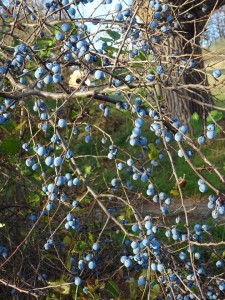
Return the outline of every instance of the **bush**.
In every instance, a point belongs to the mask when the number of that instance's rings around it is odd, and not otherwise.
[[[0,188],[1,198],[0,211],[1,215],[0,258],[1,269],[0,294],[7,299],[126,299],[223,299],[225,295],[224,266],[224,238],[223,221],[225,213],[223,152],[224,140],[223,71],[213,66],[203,67],[199,36],[204,30],[204,26],[194,26],[200,21],[206,25],[211,13],[224,3],[215,1],[196,4],[194,8],[184,1],[178,8],[166,1],[112,3],[108,0],[101,4],[102,10],[94,9],[99,5],[92,1],[71,1],[61,0],[32,5],[22,1],[10,2],[7,6],[1,3],[0,94],[0,145],[1,169]],[[198,207],[196,215],[193,203]]]

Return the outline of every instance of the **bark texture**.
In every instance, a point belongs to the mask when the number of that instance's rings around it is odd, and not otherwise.
[[[224,0],[219,1],[215,0],[198,1],[194,0],[167,1],[173,5],[173,16],[178,25],[177,29],[173,30],[165,37],[165,33],[159,33],[160,41],[157,45],[153,46],[153,50],[157,61],[167,70],[165,75],[160,75],[161,79],[161,85],[160,89],[163,102],[167,105],[169,114],[173,117],[177,117],[182,123],[189,125],[190,116],[195,112],[204,117],[208,110],[204,107],[204,103],[213,104],[213,99],[210,93],[206,90],[199,89],[197,85],[209,85],[204,67],[204,62],[202,58],[202,51],[200,45],[200,35],[205,29],[208,21],[212,13],[225,4]],[[149,8],[149,1],[147,1],[139,8],[138,15],[148,28],[149,23],[154,19],[154,10]],[[192,87],[181,88],[178,87],[181,85],[190,85],[191,83]],[[195,61],[195,66],[190,68],[188,63],[192,64],[192,61]],[[195,100],[200,101],[203,105],[200,105],[190,100]],[[174,86],[174,89],[167,89],[168,86]],[[196,89],[192,86],[196,84]]]
[[[213,99],[210,92],[207,90],[198,89],[198,85],[208,86],[208,80],[204,68],[204,62],[201,53],[201,48],[198,46],[194,46],[181,36],[175,35],[167,39],[168,44],[162,46],[163,53],[168,57],[166,67],[168,68],[168,72],[166,76],[163,76],[163,86],[161,90],[162,94],[162,98],[168,107],[171,117],[176,117],[184,124],[188,125],[191,115],[195,112],[202,116],[206,115],[208,109],[204,107],[204,103],[213,104]],[[173,52],[177,52],[178,58],[172,58]],[[167,89],[167,86],[174,86],[174,89]],[[202,105],[197,104],[194,100],[196,100],[202,103]],[[189,84],[197,86],[189,88]],[[187,86],[184,88],[179,88],[183,85]],[[191,67],[190,66],[194,62],[195,66]],[[199,44],[199,40],[194,42]],[[180,59],[181,54],[184,58]]]

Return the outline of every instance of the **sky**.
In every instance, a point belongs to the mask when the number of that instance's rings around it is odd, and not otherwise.
[[[103,0],[94,0],[93,2],[83,5],[81,2],[78,6],[82,16],[86,18],[93,17],[98,17],[100,16],[104,18],[111,19],[112,17],[111,13],[114,12],[115,14],[115,5],[120,2],[123,5],[123,9],[126,9],[128,6],[133,4],[135,0],[112,0],[112,4],[101,4],[105,1]],[[225,31],[225,15],[224,11],[221,11],[214,14],[207,28],[208,41],[209,42],[205,41],[202,43],[206,46],[214,40],[220,37],[220,33],[218,29],[218,15],[220,18],[220,26],[223,26]],[[88,24],[88,29],[94,31],[98,31],[99,25],[95,26],[91,23]],[[9,3],[9,0],[3,0],[3,2],[7,7]],[[78,13],[76,6],[74,6],[77,12],[75,16],[79,17],[79,11]],[[71,0],[69,1],[72,3],[75,1]],[[29,1],[26,2],[29,3]]]

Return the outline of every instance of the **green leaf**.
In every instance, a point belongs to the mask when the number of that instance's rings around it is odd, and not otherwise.
[[[120,290],[118,286],[115,282],[116,281],[110,280],[109,280],[106,286],[106,289],[109,294],[113,297],[117,297],[120,296]]]
[[[16,124],[11,118],[8,123],[4,125],[3,125],[0,127],[8,133],[12,133],[13,131],[16,127]]]
[[[78,116],[78,112],[73,110],[74,111],[71,111],[69,115],[71,117],[69,118],[74,118]]]
[[[95,240],[93,235],[90,231],[88,234],[88,239],[92,245],[93,243],[94,245],[94,242]]]
[[[114,231],[109,231],[107,232],[110,237],[114,240],[115,240],[115,242],[118,247],[122,246],[124,239],[124,233],[121,231],[118,233]]]
[[[13,38],[13,47],[14,47],[20,44],[19,40],[15,38]]]
[[[139,91],[137,93],[141,95],[142,97],[146,97],[146,89],[145,88],[141,88],[137,90]]]
[[[113,42],[113,40],[108,38],[101,37],[100,40],[104,41],[105,42],[111,42],[109,43]]]
[[[85,177],[91,173],[91,171],[92,167],[90,166],[85,166],[85,170],[84,174],[85,172]]]
[[[40,49],[44,49],[52,47],[54,47],[56,43],[55,38],[51,37],[46,38],[46,37],[44,38],[38,38],[37,43],[38,48]]]
[[[53,53],[50,48],[54,47],[56,45],[56,41],[54,37],[45,37],[41,38],[38,38],[37,43],[38,48],[40,49],[39,53],[41,57],[45,58],[50,56],[54,54]]]
[[[67,236],[64,237],[63,242],[64,242],[66,246],[70,246],[72,241],[72,238],[71,237],[67,235]]]
[[[51,30],[54,35],[58,34],[59,32],[60,34],[60,30],[58,26],[54,26]]]
[[[154,284],[153,289],[152,287],[153,293],[154,294],[156,295],[154,296],[158,296],[160,292],[160,285],[158,284]]]
[[[67,261],[67,264],[66,265],[69,270],[71,269],[72,263],[70,259],[70,257]]]
[[[87,243],[83,241],[78,241],[75,245],[73,251],[72,249],[72,253],[82,253],[86,251],[88,247]]]
[[[207,118],[207,122],[212,122],[214,121],[219,122],[222,118],[223,117],[223,113],[220,111],[216,110],[212,110],[209,114],[209,116]]]
[[[110,46],[106,46],[105,50],[108,52],[110,53],[108,54],[112,54],[111,55],[119,50],[114,47]]]
[[[138,56],[134,58],[136,59],[134,60],[138,59],[136,60],[141,60],[142,61],[146,60],[146,55],[143,51],[139,51]]]
[[[120,34],[118,32],[110,30],[107,30],[107,34],[114,40],[116,40],[120,39]]]
[[[14,136],[9,136],[3,141],[0,147],[1,151],[8,155],[14,155],[18,153],[20,149],[20,141],[18,137]]]
[[[125,208],[125,216],[123,217],[122,215],[123,219],[129,220],[127,221],[130,222],[132,218],[133,214],[133,212],[130,206],[127,205]]]
[[[191,117],[190,119],[190,123],[192,127],[195,131],[195,133],[198,137],[202,132],[203,128],[203,122],[199,115],[197,115],[199,114],[195,112]]]
[[[40,53],[40,57],[45,58],[47,58],[53,55],[54,53],[52,51],[46,50],[40,50],[39,55]]]
[[[37,205],[36,206],[40,204],[40,195],[36,193],[31,193],[28,197],[28,201],[27,199],[28,203],[30,203]]]
[[[158,158],[159,152],[158,150],[153,143],[152,143],[148,145],[150,150],[148,155],[151,160],[154,160]]]
[[[198,291],[198,287],[193,285],[191,288],[192,289],[190,290],[196,294],[198,294],[199,290]]]
[[[193,115],[191,116],[191,120],[196,121],[198,122],[200,118],[197,112],[193,113]]]
[[[27,122],[25,119],[24,121],[15,127],[15,131],[19,131],[26,123]]]
[[[179,191],[176,189],[172,189],[170,192],[171,195],[177,197],[179,196]]]

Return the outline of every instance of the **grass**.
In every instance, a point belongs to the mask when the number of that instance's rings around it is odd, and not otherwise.
[[[139,147],[131,147],[129,144],[129,136],[133,130],[133,125],[130,119],[130,113],[125,111],[119,111],[111,106],[111,116],[106,120],[102,118],[102,114],[97,107],[98,103],[91,108],[90,115],[96,116],[93,119],[93,126],[97,125],[111,135],[115,145],[129,153],[137,157],[142,153]],[[199,197],[199,193],[197,181],[198,177],[185,160],[184,158],[179,158],[177,155],[178,148],[176,143],[172,143],[170,147],[176,150],[172,151],[174,163],[178,177],[185,177],[186,181],[186,185],[183,189],[184,195],[188,197]],[[87,154],[95,156],[107,156],[110,141],[105,145],[101,145],[101,139],[104,135],[97,130],[93,128],[93,142],[88,144],[84,142],[85,133],[82,126],[81,134],[72,146],[72,150],[82,156]],[[97,173],[101,172],[97,180],[101,177],[102,183],[105,181],[110,182],[116,171],[114,162],[103,158],[98,159],[89,157],[80,158],[82,161],[81,167],[86,175],[91,177],[95,171]],[[175,186],[175,182],[169,160],[166,156],[160,163],[160,167],[154,168],[154,175],[153,180],[160,190],[172,195],[176,193]],[[202,146],[201,150],[210,161],[217,166],[224,175],[225,171],[225,153],[223,150],[225,146],[225,142],[219,133],[218,138],[215,142],[207,142],[206,146]],[[220,183],[217,176],[209,170],[201,172],[210,182],[222,191],[224,191],[224,185]],[[216,97],[216,104],[224,107],[225,94],[223,93],[223,89],[213,89],[213,96]],[[197,168],[207,166],[198,155],[194,154],[192,161]],[[143,133],[148,137],[150,144],[154,145],[156,138],[149,130],[150,122]],[[146,184],[133,181],[130,176],[122,175],[122,177],[132,181],[132,183],[141,189],[146,189]],[[215,67],[208,67],[207,71],[209,75],[209,80],[213,82],[212,73]],[[116,157],[121,160],[127,160],[127,155],[123,155],[121,150]],[[147,165],[150,166],[150,159],[148,159],[149,150],[143,153],[146,157]],[[219,65],[225,75],[225,63],[220,62]],[[212,46],[211,51],[215,51],[219,46]],[[194,138],[195,144],[198,136],[197,134]],[[223,44],[221,40],[219,47],[222,48]],[[48,102],[49,106],[56,103]],[[160,152],[160,147],[157,147],[157,151]],[[222,122],[222,128],[224,122]],[[199,134],[201,134],[202,128]]]
[[[131,121],[129,112],[119,111],[115,109],[111,109],[112,116],[105,121],[101,117],[101,113],[95,113],[99,115],[98,120],[100,120],[98,125],[111,135],[114,143],[120,149],[116,158],[125,162],[129,157],[129,153],[138,158],[141,154],[145,155],[145,159],[146,167],[152,167],[148,156],[151,150],[148,150],[143,152],[139,146],[133,147],[129,145],[129,135],[132,133],[133,125]],[[82,155],[90,154],[94,156],[106,156],[98,159],[88,157],[81,158],[82,162],[82,168],[84,171],[87,166],[91,166],[90,179],[94,173],[99,173],[98,180],[101,178],[102,183],[106,182],[110,183],[112,179],[116,176],[116,170],[114,161],[109,161],[107,158],[110,141],[108,140],[107,144],[102,145],[101,141],[103,134],[96,131],[97,135],[93,133],[93,142],[88,144],[83,142],[85,134],[82,133],[74,145],[74,153],[78,153]],[[183,189],[184,195],[188,197],[199,197],[199,191],[197,182],[199,178],[184,159],[177,156],[178,144],[175,142],[169,144],[172,150],[171,152],[178,177],[185,177],[187,183]],[[177,193],[174,187],[176,183],[171,168],[169,159],[165,154],[165,159],[159,160],[160,167],[153,167],[153,177],[151,178],[161,192],[163,191],[172,196],[176,196]],[[213,165],[217,166],[222,174],[225,175],[225,153],[223,149],[225,148],[225,140],[222,139],[222,134],[218,133],[216,141],[207,141],[207,145],[201,146],[201,151]],[[215,186],[225,193],[225,186],[218,180],[218,176],[210,169],[203,170],[207,165],[199,156],[196,152],[191,160],[197,168],[203,168],[200,173],[206,178]],[[156,146],[154,141],[158,138],[149,130],[150,122],[146,127],[145,132],[142,134],[147,137],[149,141],[150,148],[154,147],[156,150],[156,156],[160,153],[162,146]],[[121,171],[121,177],[125,180],[130,180],[134,186],[140,190],[146,190],[147,183],[138,182],[134,181],[130,175],[126,175],[126,171]],[[199,146],[197,143],[197,137],[201,134],[197,133],[194,139],[195,144]],[[223,127],[225,121],[221,120],[221,126]],[[206,194],[209,194],[213,192],[209,190]],[[184,142],[185,148],[189,148]],[[122,153],[125,149],[126,154]]]
[[[181,158],[174,154],[173,157],[176,170],[178,177],[182,177],[185,176],[187,182],[185,187],[183,191],[186,196],[198,197],[199,193],[198,187],[197,183],[198,177],[185,160]],[[217,140],[213,142],[207,142],[207,146],[202,146],[201,149],[205,156],[210,160],[213,165],[218,166],[220,171],[224,174],[225,172],[225,153],[223,150],[225,146],[225,141],[220,133]],[[172,173],[171,168],[167,167],[171,164],[167,158],[161,163],[161,168],[155,170],[155,174],[156,182],[159,188],[164,191],[170,192],[174,188],[175,182],[172,178]],[[214,69],[220,69],[224,75],[221,76],[219,80],[220,82],[225,79],[225,62],[220,59],[219,60],[215,58],[215,62],[211,58],[210,66],[206,66],[209,82],[211,84],[215,83],[215,79],[211,76]],[[224,192],[224,185],[218,181],[218,176],[214,172],[208,171],[202,171],[201,173],[215,186]],[[215,104],[219,106],[224,107],[225,95],[225,86],[219,89],[213,89],[212,94],[215,98]],[[209,52],[220,51],[225,48],[224,40],[221,39],[212,44],[208,50]],[[200,167],[207,166],[198,155],[194,155],[192,161],[195,166],[199,168]],[[221,127],[223,127],[224,123],[222,120]],[[172,143],[172,147],[176,147],[176,145]],[[196,134],[194,141],[196,141],[197,136]],[[207,52],[204,50],[203,54]]]
[[[203,57],[205,64],[206,69],[208,76],[208,80],[210,85],[217,83],[217,84],[220,83],[225,80],[225,44],[224,39],[220,38],[222,39],[218,39],[210,45],[210,46],[207,50],[203,50]],[[220,100],[225,100],[225,96],[224,95],[225,89],[224,84],[220,84],[218,88],[212,90],[212,94],[215,96],[220,98]],[[214,69],[220,69],[222,73],[222,76],[216,82],[212,75]]]
[[[185,177],[186,181],[186,184],[183,190],[185,196],[198,197],[200,192],[199,191],[197,182],[199,178],[191,168],[184,158],[179,158],[174,152],[173,159],[175,167],[178,177]],[[155,172],[156,183],[160,190],[173,194],[175,184],[175,180],[172,174],[169,158],[165,158],[161,164],[161,168],[158,168]],[[206,157],[210,160],[213,165],[218,166],[221,172],[225,175],[224,163],[225,159],[225,153],[223,150],[225,146],[225,141],[215,141],[214,143],[208,142],[206,146],[202,147],[202,151]],[[218,177],[215,173],[210,170],[204,170],[200,172],[206,178],[215,186],[219,189],[224,192],[225,190],[224,185],[218,181]],[[207,166],[197,154],[195,154],[191,160],[194,165],[198,168],[202,168]],[[210,189],[207,193],[208,194],[212,192]]]

